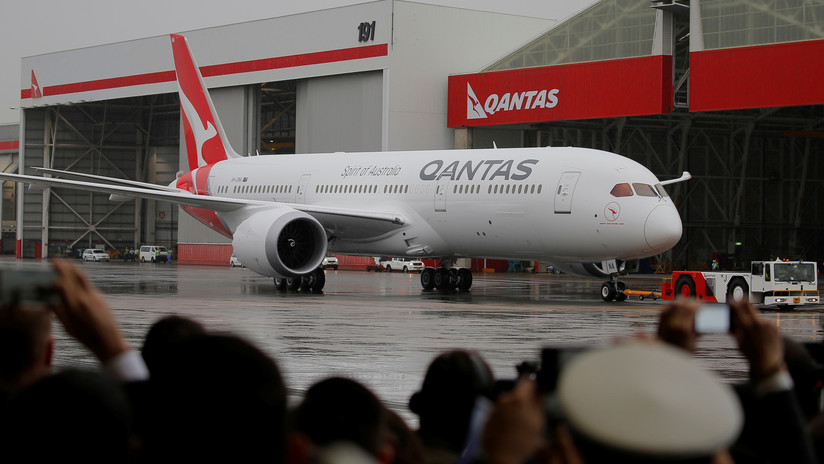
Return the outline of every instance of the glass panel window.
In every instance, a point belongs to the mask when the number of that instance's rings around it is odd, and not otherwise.
[[[774,268],[774,277],[775,281],[792,281],[812,282],[815,277],[814,267],[812,263],[775,263]]]
[[[627,197],[633,195],[632,189],[628,183],[622,183],[614,186],[610,193],[613,197]]]
[[[657,197],[658,195],[654,189],[649,184],[634,183],[633,186],[636,192],[639,196],[646,197]]]

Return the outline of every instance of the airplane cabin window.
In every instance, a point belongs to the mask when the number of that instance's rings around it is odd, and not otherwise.
[[[651,185],[639,183],[634,183],[633,186],[636,192],[639,196],[646,197],[657,197],[658,195]]]
[[[627,197],[633,195],[632,189],[631,189],[629,184],[625,183],[621,183],[614,186],[610,193],[612,196],[619,197]]]

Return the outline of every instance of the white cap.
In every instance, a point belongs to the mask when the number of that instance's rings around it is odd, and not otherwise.
[[[572,430],[601,445],[628,453],[649,456],[672,457],[696,457],[710,455],[732,444],[742,430],[743,416],[739,400],[730,387],[721,382],[680,349],[662,344],[631,343],[582,353],[576,357],[561,371],[558,388],[559,404]]]

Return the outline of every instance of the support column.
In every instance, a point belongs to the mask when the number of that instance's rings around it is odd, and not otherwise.
[[[462,127],[455,129],[454,137],[454,149],[472,149],[472,128]]]
[[[23,224],[23,203],[24,191],[23,184],[19,183],[15,183],[16,193],[16,240],[15,255],[17,259],[22,259]],[[26,138],[26,110],[21,109],[21,115],[19,127],[18,171],[18,174],[24,174]]]

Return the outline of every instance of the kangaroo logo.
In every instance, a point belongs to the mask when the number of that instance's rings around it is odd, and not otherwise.
[[[487,115],[478,99],[469,83],[467,83],[467,119],[483,119],[487,118]]]
[[[183,92],[180,92],[180,101],[186,117],[193,132],[197,147],[197,152],[198,165],[208,164],[204,161],[203,152],[203,145],[208,141],[217,136],[217,131],[211,121],[206,121],[206,127],[204,127],[193,104],[189,100]]]

